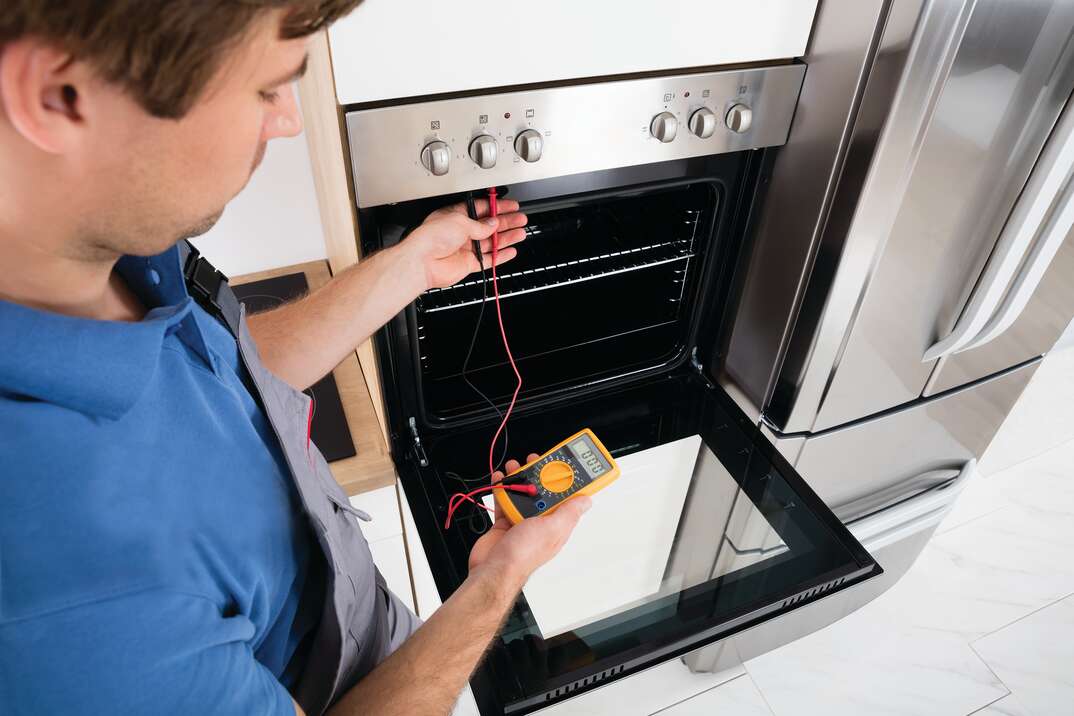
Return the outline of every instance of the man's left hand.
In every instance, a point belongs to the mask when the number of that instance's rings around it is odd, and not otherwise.
[[[518,250],[509,247],[524,240],[527,217],[519,211],[518,201],[503,199],[498,202],[498,218],[488,219],[489,208],[486,200],[475,201],[479,220],[470,220],[463,204],[452,205],[435,211],[399,245],[422,270],[426,288],[446,287],[454,284],[480,268],[471,245],[471,241],[480,241],[483,265],[486,269],[492,267],[492,246],[491,237],[494,231],[500,232],[496,264],[500,265],[514,258]]]

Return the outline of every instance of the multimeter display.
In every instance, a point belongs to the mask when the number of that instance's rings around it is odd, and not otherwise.
[[[511,474],[512,478],[519,478],[534,486],[536,493],[532,496],[504,490],[494,490],[494,496],[510,520],[515,523],[527,518],[552,511],[562,503],[579,494],[591,495],[609,484],[619,476],[619,470],[609,453],[590,430],[586,429],[570,437],[537,459]]]
[[[580,439],[570,444],[571,449],[583,467],[591,476],[595,477],[600,475],[609,469],[595,447],[588,444],[585,439]]]

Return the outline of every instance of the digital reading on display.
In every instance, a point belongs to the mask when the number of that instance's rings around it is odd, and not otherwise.
[[[594,449],[584,440],[578,440],[570,444],[572,450],[583,464],[587,471],[593,476],[597,476],[606,470],[604,463]]]

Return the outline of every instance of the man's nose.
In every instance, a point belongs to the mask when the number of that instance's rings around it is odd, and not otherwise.
[[[302,119],[295,95],[293,84],[289,84],[279,89],[279,97],[274,107],[275,111],[266,117],[266,125],[264,129],[264,141],[279,137],[292,137],[297,135],[302,131],[303,125]]]

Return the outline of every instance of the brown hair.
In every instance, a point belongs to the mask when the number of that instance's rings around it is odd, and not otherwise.
[[[30,34],[56,43],[71,53],[72,59],[89,61],[107,80],[121,85],[147,112],[162,118],[180,118],[190,109],[220,65],[228,49],[241,39],[259,14],[272,9],[285,9],[280,35],[283,40],[310,35],[353,9],[362,0],[2,0],[4,8],[0,10],[0,45]]]

